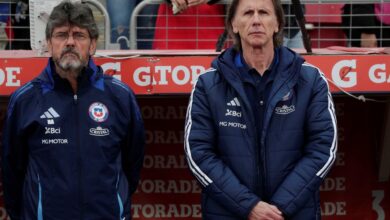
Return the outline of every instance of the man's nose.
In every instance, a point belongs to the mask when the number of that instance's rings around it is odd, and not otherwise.
[[[74,41],[73,35],[69,35],[66,41],[66,45],[74,45],[75,43],[75,39]]]
[[[254,12],[253,19],[253,24],[260,24],[262,20],[261,15],[260,14],[256,12],[255,14]]]
[[[261,17],[259,13],[255,13],[253,16],[252,21],[252,25],[256,25],[256,26],[261,24]]]

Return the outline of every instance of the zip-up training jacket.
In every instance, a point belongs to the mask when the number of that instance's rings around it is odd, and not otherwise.
[[[260,200],[275,205],[283,212],[285,219],[303,220],[308,219],[320,219],[319,187],[335,160],[337,145],[336,119],[332,98],[325,78],[319,69],[307,63],[299,55],[284,47],[278,48],[279,60],[273,85],[264,111],[263,124],[260,136],[258,132],[249,100],[246,95],[238,70],[234,63],[235,51],[231,48],[221,54],[213,63],[213,68],[200,75],[190,97],[185,126],[185,152],[190,169],[202,186],[202,218],[220,220],[247,219],[252,209]]]
[[[61,78],[55,73],[53,60],[49,58],[49,64],[39,76],[16,91],[10,98],[3,136],[3,185],[6,210],[12,219],[36,220],[113,219],[130,219],[130,196],[136,189],[142,164],[144,151],[144,133],[143,122],[133,93],[129,87],[111,76],[103,75],[102,69],[94,64],[91,60],[78,79],[78,89],[75,95],[67,80]]]

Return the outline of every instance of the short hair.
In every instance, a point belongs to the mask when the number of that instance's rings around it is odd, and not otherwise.
[[[82,28],[87,29],[91,38],[93,39],[97,39],[99,35],[98,29],[91,9],[85,4],[81,3],[73,3],[68,0],[65,0],[55,7],[54,7],[49,17],[48,22],[46,28],[46,38],[47,40],[51,38],[54,29],[66,25],[73,25]]]
[[[229,34],[232,39],[233,37],[234,44],[234,48],[239,51],[241,51],[242,50],[241,39],[238,33],[236,34],[233,32],[232,21],[236,14],[236,13],[240,0],[233,0],[228,9],[225,23],[225,27]],[[283,36],[284,18],[284,14],[282,5],[280,1],[281,0],[272,0],[276,17],[278,22],[278,32],[273,35],[273,40],[274,48],[281,46],[283,41]]]

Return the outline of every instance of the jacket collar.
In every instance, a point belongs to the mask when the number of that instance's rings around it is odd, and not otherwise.
[[[278,73],[275,78],[272,90],[269,97],[271,99],[275,96],[283,85],[292,88],[297,82],[300,70],[301,65],[304,61],[304,59],[296,53],[285,47],[280,47],[275,49],[279,51],[275,55],[277,56],[278,64],[273,67],[274,71]],[[238,69],[235,63],[236,55],[238,53],[234,48],[229,48],[221,54],[213,61],[212,65],[227,81],[231,86],[237,90],[242,97],[245,97],[245,93],[242,87],[240,76]]]
[[[61,78],[55,70],[55,65],[53,59],[49,57],[48,63],[45,68],[37,78],[41,85],[42,91],[44,94],[52,90],[53,90],[57,87],[62,87],[68,84],[67,80]],[[81,70],[81,73],[78,79],[79,89],[87,86],[92,85],[97,89],[104,90],[104,87],[102,75],[102,69],[95,64],[91,58],[90,58],[86,67]]]

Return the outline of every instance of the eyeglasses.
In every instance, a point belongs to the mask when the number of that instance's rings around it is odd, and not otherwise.
[[[65,41],[69,39],[70,34],[67,32],[57,32],[59,33],[55,33],[52,37],[57,40],[60,41]],[[78,41],[83,41],[89,38],[89,35],[85,34],[81,32],[73,32],[72,36],[73,40]]]

